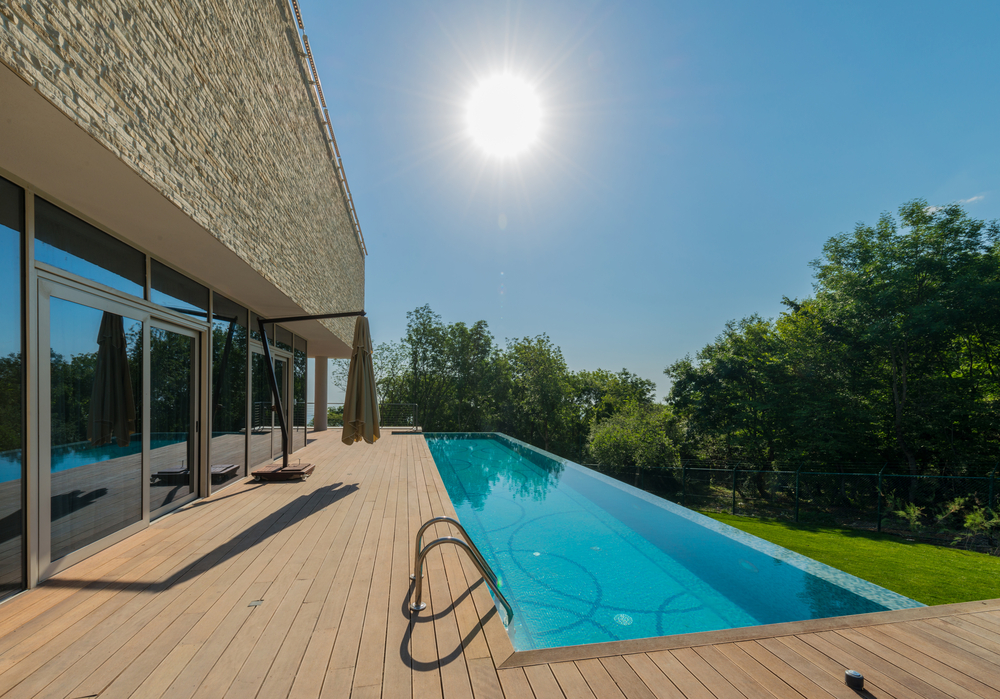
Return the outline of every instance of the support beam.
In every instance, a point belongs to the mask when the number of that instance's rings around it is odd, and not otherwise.
[[[314,402],[314,431],[325,431],[328,427],[328,391],[329,373],[328,358],[324,356],[315,358],[315,379]]]

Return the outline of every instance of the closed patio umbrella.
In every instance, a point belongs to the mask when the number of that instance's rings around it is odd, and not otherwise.
[[[352,355],[349,371],[344,407],[342,441],[349,445],[361,440],[371,444],[380,438],[379,419],[372,354],[372,346],[367,318],[361,315],[356,321]]]
[[[129,444],[131,434],[135,431],[136,414],[126,347],[127,343],[121,316],[105,311],[103,315],[97,340],[99,345],[90,403],[87,436],[93,446],[109,444],[114,436],[119,446],[124,447]]]

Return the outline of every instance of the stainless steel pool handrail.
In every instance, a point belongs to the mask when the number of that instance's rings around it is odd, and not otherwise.
[[[503,594],[498,588],[493,572],[488,566],[484,567],[480,562],[482,558],[474,548],[461,539],[454,537],[441,537],[431,542],[421,549],[418,555],[416,569],[422,569],[423,560],[431,549],[443,544],[451,543],[466,551],[484,579],[503,606],[508,616],[504,626],[509,625],[513,617],[513,610]],[[415,577],[415,584],[413,600],[409,606],[411,612],[418,612],[426,608],[426,603],[421,602],[423,576],[419,575]]]
[[[416,535],[415,543],[413,572],[410,576],[410,580],[416,580],[418,574],[422,577],[422,562],[418,567],[418,561],[420,554],[424,532],[431,526],[438,523],[446,523],[457,527],[477,559],[480,567],[490,574],[493,584],[498,584],[498,579],[475,545],[465,528],[455,519],[447,516],[438,516],[427,521],[420,527]]]

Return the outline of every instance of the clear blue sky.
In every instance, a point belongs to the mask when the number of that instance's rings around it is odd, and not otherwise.
[[[657,383],[660,398],[669,390],[663,367],[714,340],[726,321],[755,313],[774,318],[782,296],[801,297],[811,294],[811,261],[819,256],[824,240],[919,196],[935,205],[968,199],[967,212],[980,219],[1000,218],[1000,2],[581,2],[419,2],[339,3],[300,1],[368,248],[366,302],[375,342],[397,340],[405,333],[406,312],[426,302],[447,322],[486,320],[497,340],[547,333],[562,349],[571,369],[628,369]],[[546,115],[538,144],[526,154],[504,162],[488,158],[465,135],[465,105],[478,81],[504,70],[534,83]]]

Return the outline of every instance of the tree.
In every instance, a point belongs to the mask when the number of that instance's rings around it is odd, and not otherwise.
[[[633,403],[618,412],[598,422],[594,427],[589,440],[589,452],[598,463],[616,469],[635,468],[637,473],[643,469],[671,467],[679,465],[679,447],[680,435],[679,422],[667,406]]]
[[[553,345],[547,335],[543,334],[533,338],[527,337],[520,340],[507,341],[506,360],[510,374],[510,398],[507,422],[515,426],[516,431],[548,451],[559,441],[563,446],[573,447],[565,443],[563,431],[571,420],[570,399],[572,387],[568,370],[560,348]]]
[[[816,262],[817,296],[830,310],[830,330],[841,337],[872,376],[882,405],[882,422],[913,475],[920,473],[931,463],[979,456],[983,437],[996,441],[997,358],[998,302],[1000,298],[1000,257],[997,253],[997,226],[968,218],[960,206],[932,207],[917,199],[900,208],[901,227],[890,214],[883,214],[874,227],[859,224],[852,233],[836,236],[824,245],[824,257]]]

